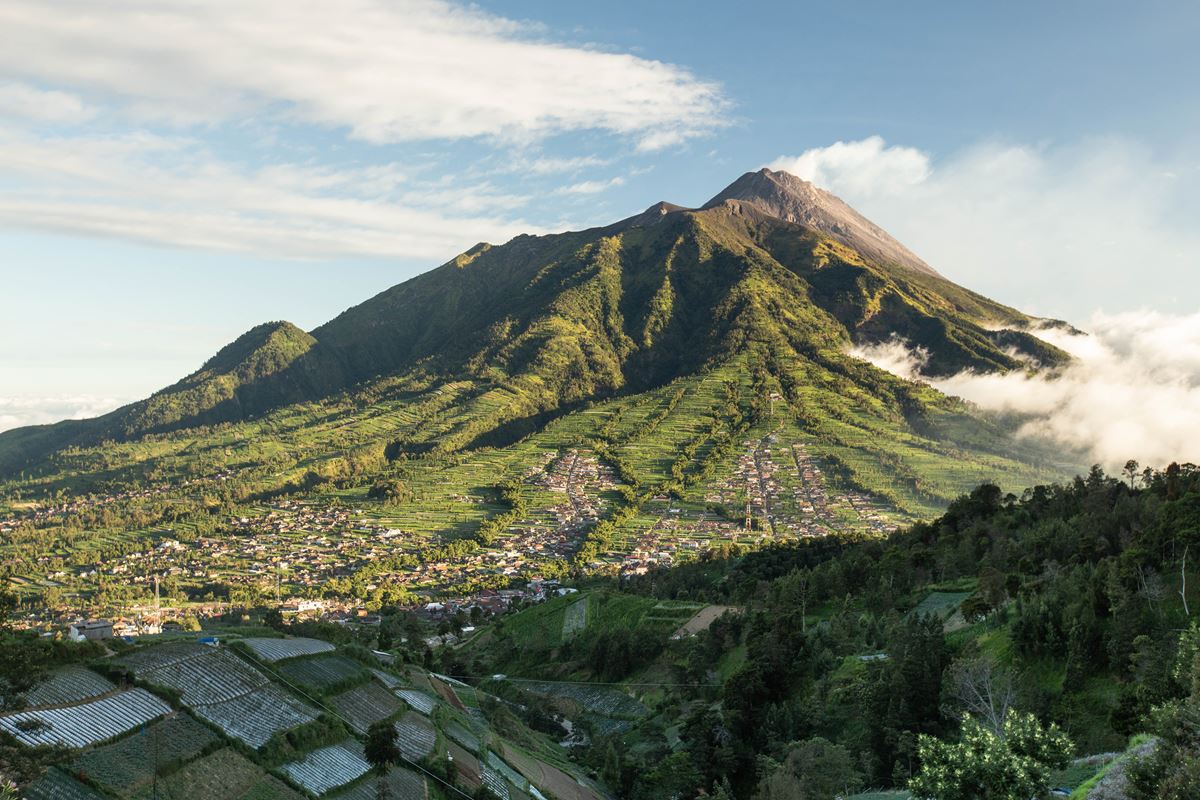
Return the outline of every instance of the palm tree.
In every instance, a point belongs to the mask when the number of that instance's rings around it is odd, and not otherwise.
[[[386,721],[381,721],[369,726],[364,752],[365,758],[372,766],[377,776],[377,795],[380,800],[386,800],[389,796],[389,787],[386,776],[390,766],[398,762],[402,756],[397,743],[397,733],[394,725]]]

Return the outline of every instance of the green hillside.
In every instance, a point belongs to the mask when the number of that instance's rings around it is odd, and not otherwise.
[[[455,420],[426,434],[399,437],[397,447],[448,452],[479,442],[501,441],[536,427],[544,416],[581,402],[649,389],[750,353],[784,383],[811,382],[814,377],[848,377],[860,389],[904,403],[903,392],[866,373],[841,353],[852,343],[884,341],[895,335],[929,352],[930,373],[1024,368],[1016,353],[1050,366],[1066,356],[1021,329],[1035,320],[954,285],[937,274],[868,258],[822,230],[774,216],[767,195],[758,202],[743,193],[742,199],[728,200],[695,211],[682,209],[635,217],[606,228],[539,237],[521,236],[500,247],[481,244],[444,265],[382,293],[307,334],[284,322],[258,326],[221,351],[197,372],[148,399],[98,419],[0,434],[0,473],[39,469],[47,456],[70,446],[89,446],[104,441],[135,441],[148,435],[249,419],[305,401],[329,405],[348,395],[361,403],[412,397],[414,392],[462,387],[448,408]]]
[[[927,787],[938,754],[969,735],[987,742],[987,726],[1020,719],[1060,738],[1064,748],[1019,765],[997,750],[961,750],[948,770],[960,787],[916,796],[1040,798],[1056,787],[1078,798],[1185,798],[1194,796],[1200,753],[1195,740],[1195,715],[1200,696],[1200,631],[1190,613],[1200,601],[1195,564],[1187,556],[1200,516],[1200,476],[1192,466],[1136,476],[1137,489],[1097,471],[1068,485],[1036,487],[1018,498],[986,485],[952,503],[947,514],[879,541],[821,540],[662,570],[616,585],[600,584],[499,619],[462,647],[442,650],[443,669],[461,674],[502,676],[478,683],[513,700],[562,713],[592,734],[581,756],[621,798],[712,796],[756,798],[907,797],[906,785]],[[1106,775],[1124,772],[1130,785],[1106,789]]]
[[[875,536],[940,512],[953,498],[984,480],[1014,491],[1078,471],[1073,453],[1049,452],[954,399],[848,356],[851,345],[901,338],[929,352],[929,371],[1031,369],[1059,364],[1066,356],[1022,329],[1036,320],[960,288],[931,270],[866,258],[847,244],[868,242],[858,217],[855,238],[779,215],[778,204],[808,202],[789,176],[763,172],[751,182],[768,186],[758,200],[744,192],[695,211],[664,205],[606,228],[479,245],[446,265],[387,290],[308,334],[283,321],[259,326],[220,351],[198,371],[151,397],[100,418],[0,433],[0,573],[41,616],[81,604],[99,615],[136,613],[150,602],[154,576],[164,577],[177,607],[280,592],[370,601],[440,597],[575,571],[632,574],[739,546],[759,547],[833,533]],[[820,192],[834,223],[848,212]]]

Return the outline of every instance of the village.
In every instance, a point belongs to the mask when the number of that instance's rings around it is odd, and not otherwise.
[[[521,481],[534,498],[525,517],[507,525],[488,546],[471,548],[452,559],[425,559],[423,553],[447,540],[403,527],[403,514],[382,517],[376,509],[311,497],[285,497],[245,508],[214,531],[198,535],[169,527],[156,529],[143,547],[99,563],[48,571],[39,580],[47,587],[118,582],[130,591],[129,605],[143,604],[141,611],[114,621],[114,635],[135,635],[144,630],[149,597],[157,597],[159,582],[177,591],[189,587],[227,587],[227,601],[257,598],[291,613],[312,613],[335,622],[372,614],[385,597],[401,597],[419,608],[436,601],[454,609],[476,605],[493,614],[517,599],[532,599],[527,586],[541,577],[551,564],[568,565],[590,528],[608,512],[621,485],[612,468],[588,451],[572,448],[543,452]],[[773,542],[823,536],[852,528],[884,533],[895,529],[895,515],[873,498],[857,492],[830,492],[819,462],[802,443],[787,444],[772,434],[745,443],[729,474],[698,490],[697,502],[681,502],[664,495],[654,497],[593,569],[629,577],[686,561],[729,544],[756,547]],[[362,568],[402,556],[402,566],[374,574],[370,582],[349,593],[347,585]],[[31,512],[35,515],[56,514],[116,501],[116,496],[78,499]],[[66,626],[80,615],[46,609],[23,622],[32,627]],[[227,611],[211,592],[193,598],[192,615],[218,615]],[[3,517],[0,525],[12,526],[29,519],[29,515]],[[378,594],[385,585],[393,594]]]

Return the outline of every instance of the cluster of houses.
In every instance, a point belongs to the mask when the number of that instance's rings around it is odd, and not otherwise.
[[[54,503],[37,505],[20,515],[14,515],[0,521],[0,532],[14,528],[24,519],[37,524],[95,509],[103,506],[126,502],[153,498],[204,484],[224,482],[236,476],[235,470],[223,470],[208,476],[184,479],[177,482],[162,482],[124,491],[82,495]]]
[[[566,494],[566,501],[552,506],[551,511],[560,530],[569,535],[576,534],[590,526],[600,517],[604,505],[598,492],[618,487],[618,480],[609,465],[600,463],[594,456],[572,449],[560,456],[550,452],[543,455],[542,469],[527,476],[527,482],[553,492]],[[594,489],[589,495],[588,488]]]

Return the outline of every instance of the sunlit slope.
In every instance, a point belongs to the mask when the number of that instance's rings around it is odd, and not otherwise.
[[[480,245],[441,267],[387,290],[308,334],[285,322],[259,326],[224,349],[194,374],[147,399],[100,418],[0,434],[0,474],[98,483],[195,474],[230,466],[263,471],[265,483],[366,473],[398,458],[433,459],[483,447],[506,448],[560,417],[571,418],[595,403],[625,403],[668,384],[702,384],[715,372],[755,384],[759,403],[778,403],[798,427],[831,447],[873,450],[880,471],[924,491],[920,470],[910,475],[878,428],[936,443],[945,453],[975,451],[994,457],[1025,458],[1002,433],[931,390],[903,382],[847,355],[850,346],[898,337],[929,352],[929,372],[1017,369],[1062,361],[1063,354],[1023,330],[1036,320],[957,286],[931,271],[872,260],[825,231],[778,216],[773,203],[745,194],[693,211],[663,205],[610,227],[541,237],[521,236],[502,246]],[[991,476],[968,473],[959,486]],[[932,489],[930,499],[950,496]]]

